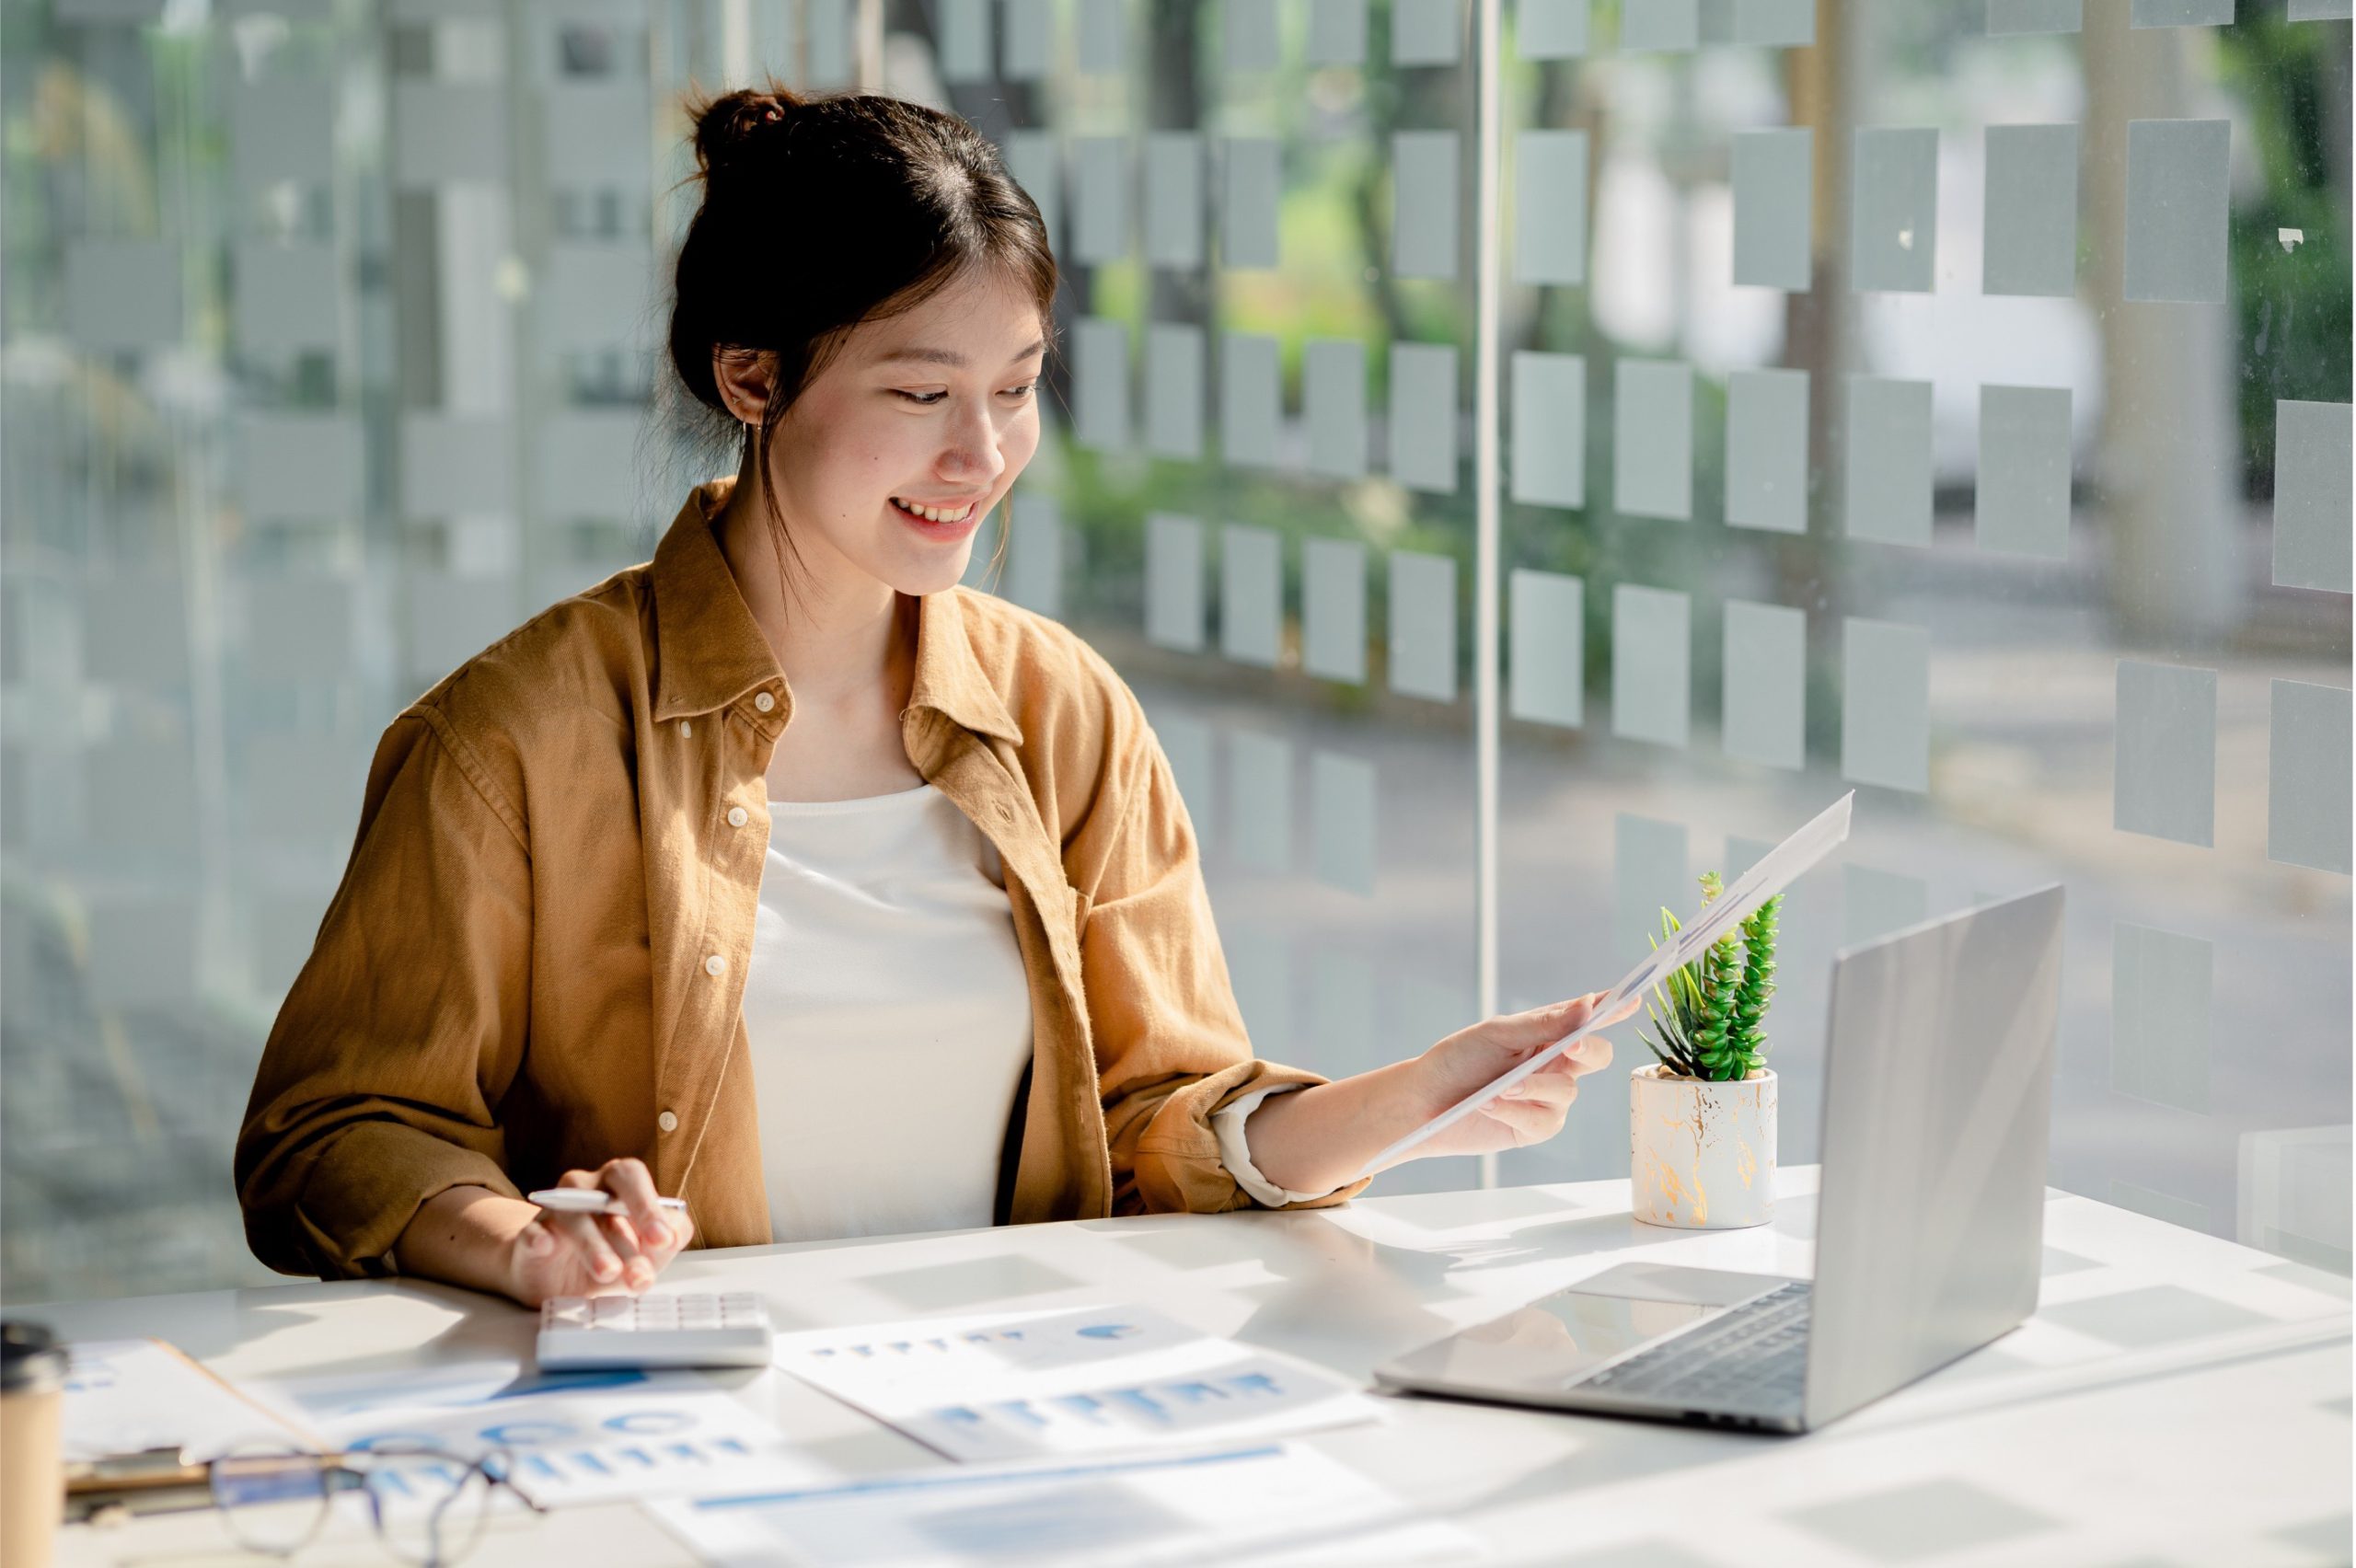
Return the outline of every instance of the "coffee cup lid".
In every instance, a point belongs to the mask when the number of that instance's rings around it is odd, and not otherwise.
[[[46,1326],[28,1320],[0,1321],[0,1393],[47,1392],[63,1387],[69,1366],[69,1355]]]

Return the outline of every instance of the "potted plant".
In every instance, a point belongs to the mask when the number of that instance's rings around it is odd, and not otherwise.
[[[1631,1073],[1632,1182],[1634,1217],[1650,1224],[1692,1228],[1729,1228],[1761,1225],[1771,1216],[1776,1146],[1776,1077],[1762,1064],[1767,1046],[1762,1025],[1773,986],[1780,895],[1771,898],[1695,961],[1671,972],[1646,1005],[1653,1029],[1642,1035],[1657,1061]],[[1705,906],[1724,892],[1715,872],[1702,877]],[[1682,928],[1675,915],[1661,911],[1664,938]]]

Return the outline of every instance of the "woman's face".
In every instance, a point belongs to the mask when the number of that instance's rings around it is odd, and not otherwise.
[[[1037,448],[1036,387],[1044,358],[1043,325],[1037,306],[1019,282],[977,272],[956,280],[911,309],[858,326],[772,432],[768,478],[803,565],[824,581],[849,567],[910,596],[943,591],[963,578],[980,521],[999,504]]]

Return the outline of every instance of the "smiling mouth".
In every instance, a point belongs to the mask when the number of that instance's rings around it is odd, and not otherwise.
[[[895,509],[920,520],[939,524],[952,524],[964,521],[970,516],[975,503],[969,501],[955,508],[930,507],[915,504],[894,496],[890,501]]]

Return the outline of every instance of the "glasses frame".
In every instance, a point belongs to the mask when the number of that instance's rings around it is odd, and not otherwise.
[[[497,1447],[472,1457],[426,1444],[398,1443],[375,1448],[321,1452],[290,1447],[224,1454],[206,1465],[213,1508],[223,1516],[225,1528],[241,1549],[277,1558],[290,1558],[314,1543],[324,1528],[339,1494],[357,1491],[367,1496],[370,1524],[379,1544],[390,1554],[419,1568],[446,1568],[473,1550],[474,1539],[452,1554],[442,1551],[440,1511],[464,1493],[469,1476],[479,1474],[487,1485],[486,1500],[503,1489],[534,1516],[549,1511],[512,1481],[512,1453]],[[286,1479],[308,1471],[317,1475],[318,1507],[306,1531],[283,1547],[260,1547],[240,1538],[232,1521],[239,1503],[222,1494],[220,1467],[226,1464]],[[394,1461],[439,1460],[458,1472],[445,1499],[435,1505],[428,1533],[433,1546],[423,1560],[408,1557],[394,1544],[384,1516],[382,1497],[371,1478]]]

